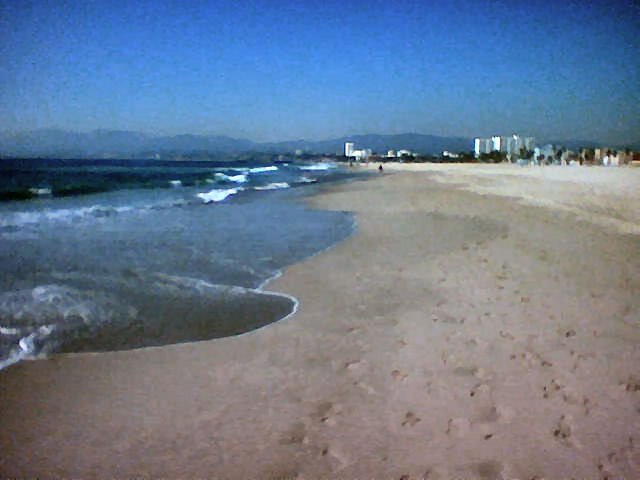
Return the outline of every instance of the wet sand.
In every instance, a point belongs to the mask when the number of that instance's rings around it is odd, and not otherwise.
[[[25,362],[0,372],[0,472],[6,476],[122,477],[299,479],[502,478],[638,478],[640,469],[640,236],[635,232],[640,216],[640,170],[603,168],[543,174],[515,167],[388,166],[378,178],[338,186],[312,200],[317,207],[356,212],[358,233],[331,250],[292,267],[266,289],[295,296],[300,302],[297,313],[284,320],[239,337],[122,352],[55,356],[49,360]]]

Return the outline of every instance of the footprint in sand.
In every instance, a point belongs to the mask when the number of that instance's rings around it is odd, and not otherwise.
[[[396,369],[391,372],[391,375],[394,380],[402,382],[403,381],[408,377],[408,374],[403,371],[399,370]]]
[[[304,444],[308,443],[308,438],[306,432],[306,428],[303,422],[297,422],[290,427],[280,440],[279,444],[286,445]]]
[[[487,384],[483,383],[478,383],[470,390],[469,395],[471,397],[479,397],[487,395],[489,395],[491,391],[491,389]]]
[[[515,340],[515,336],[510,333],[511,332],[500,330],[499,333],[500,337],[506,339],[511,340],[511,341]]]
[[[408,426],[411,427],[415,426],[417,423],[421,421],[421,418],[416,416],[416,414],[410,411],[405,414],[404,420],[402,421],[401,426],[406,427]]]
[[[494,480],[502,478],[503,466],[500,462],[491,460],[489,461],[482,462],[474,466],[473,470],[478,474],[481,479],[486,480]]]
[[[332,446],[326,446],[320,450],[320,456],[329,458],[334,461],[339,469],[343,468],[352,462],[350,462],[347,456],[343,454],[340,450]]]
[[[351,360],[353,361],[349,361],[344,364],[344,368],[348,370],[354,371],[355,370],[360,366],[361,362],[360,360]]]
[[[568,446],[573,446],[572,435],[572,429],[570,423],[570,418],[563,414],[556,423],[553,428],[552,433],[555,438],[562,443]]]
[[[336,417],[342,413],[342,407],[338,404],[334,404],[329,401],[324,401],[319,404],[316,410],[316,412],[312,417],[326,425],[333,426],[337,424]]]
[[[299,473],[297,472],[289,472],[283,473],[279,472],[277,473],[271,474],[267,474],[267,479],[270,480],[296,480],[300,478]]]
[[[365,382],[355,381],[353,383],[354,387],[355,386],[362,389],[370,395],[376,393],[376,390]]]
[[[543,388],[543,398],[547,399],[552,397],[557,392],[561,391],[564,387],[565,386],[559,383],[554,379],[552,379],[548,385],[544,385]]]
[[[352,326],[347,328],[347,334],[356,334],[360,333],[361,329],[360,327],[356,326]]]
[[[484,369],[480,367],[474,366],[458,366],[453,371],[454,374],[462,376],[468,376],[473,377],[479,380],[486,380],[491,379],[492,375]]]
[[[469,434],[471,427],[471,422],[466,418],[450,418],[447,424],[447,429],[445,433],[452,436],[461,438],[466,436]]]
[[[640,451],[636,448],[633,436],[629,438],[625,445],[608,453],[605,460],[600,462],[597,467],[602,479],[625,478],[624,474],[619,470],[629,470],[638,471],[640,468]]]
[[[576,372],[577,370],[581,365],[584,361],[597,358],[595,354],[578,354],[573,350],[571,350],[570,353],[571,356],[575,356],[575,360],[573,365],[571,369],[572,372]]]
[[[474,423],[485,423],[487,424],[492,423],[496,423],[500,420],[501,416],[500,412],[496,406],[492,406],[481,411],[475,418]]]
[[[538,353],[532,350],[528,350],[518,355],[512,355],[510,359],[514,359],[519,358],[521,365],[528,369],[537,366],[548,367],[552,367],[553,363],[545,359]]]
[[[486,460],[479,463],[471,464],[461,467],[455,468],[455,470],[444,473],[442,478],[453,479],[458,479],[497,480],[501,480],[505,478],[504,465],[500,462],[496,460]],[[534,480],[528,478],[526,480]]]
[[[620,382],[620,385],[624,387],[625,391],[630,392],[636,392],[640,391],[640,380],[637,378],[633,376],[629,376],[626,381],[624,381]]]
[[[566,404],[574,406],[582,406],[585,415],[589,415],[591,410],[591,401],[587,396],[582,395],[568,387],[559,383],[554,378],[548,384],[543,386],[543,391],[542,395],[544,399],[550,399],[557,395],[561,395],[562,399]]]

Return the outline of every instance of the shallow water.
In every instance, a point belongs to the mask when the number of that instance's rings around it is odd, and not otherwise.
[[[29,200],[0,202],[0,262],[3,274],[0,280],[0,367],[22,358],[55,351],[104,351],[214,338],[247,332],[290,314],[296,302],[288,297],[254,290],[282,268],[339,242],[352,232],[354,222],[348,213],[311,210],[300,200],[323,183],[352,178],[350,174],[332,166],[315,167],[290,165],[244,165],[195,164],[192,171],[182,164],[165,166],[154,176],[174,179],[154,188],[138,188],[124,180],[121,186],[104,192],[57,197],[49,193]],[[212,191],[236,190],[216,200],[201,197]],[[51,182],[31,182],[37,186],[56,191]],[[137,180],[146,166],[135,166],[132,177]],[[196,176],[212,180],[186,186]],[[127,164],[117,166],[120,175],[126,178]],[[101,174],[93,161],[89,169],[98,178]],[[109,180],[115,167],[110,163],[106,169]],[[41,180],[43,173],[39,170],[32,176]],[[22,171],[21,183],[28,184]]]

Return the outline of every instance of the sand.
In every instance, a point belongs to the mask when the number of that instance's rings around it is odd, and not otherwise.
[[[266,289],[294,295],[301,302],[295,316],[238,337],[124,352],[54,356],[48,360],[25,362],[0,372],[0,472],[6,476],[77,477],[316,479],[476,479],[640,478],[640,221],[640,169],[431,166],[388,166],[378,178],[337,186],[311,200],[316,207],[355,211],[358,233],[334,248],[289,268]]]

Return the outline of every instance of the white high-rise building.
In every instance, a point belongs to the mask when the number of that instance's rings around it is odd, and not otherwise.
[[[484,153],[489,153],[493,151],[505,152],[509,158],[519,156],[521,151],[523,148],[529,151],[533,150],[535,146],[535,139],[532,137],[523,138],[516,134],[509,136],[494,136],[487,138],[474,138],[474,148],[475,156],[478,157]]]
[[[475,138],[474,141],[474,152],[476,157],[479,157],[482,152],[481,151],[481,144],[483,139],[479,138]]]
[[[520,151],[520,150],[524,145],[522,137],[515,134],[511,136],[506,138],[506,144],[504,147],[504,149],[508,155],[517,155]]]
[[[354,156],[354,143],[352,142],[345,142],[344,149],[345,157],[349,158]]]
[[[491,138],[474,138],[474,152],[476,157],[478,157],[482,154],[487,154],[491,152],[493,144]]]
[[[525,150],[532,151],[535,147],[535,138],[533,137],[526,137],[524,140],[524,147],[527,149]]]

